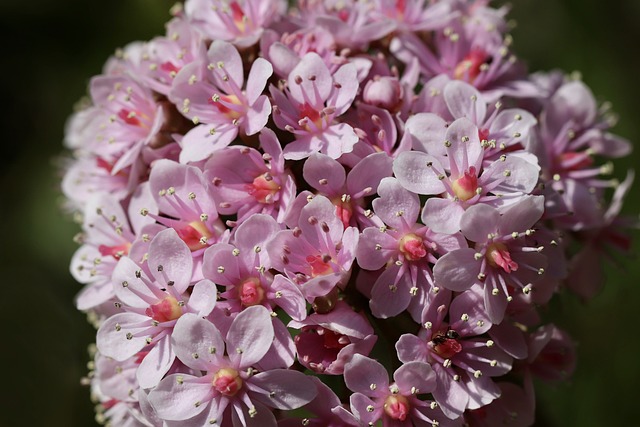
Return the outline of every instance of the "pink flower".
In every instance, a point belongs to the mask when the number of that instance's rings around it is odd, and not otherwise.
[[[156,215],[148,208],[142,208],[142,216],[150,216],[161,224],[175,228],[179,235],[192,251],[198,251],[215,242],[224,229],[218,217],[215,203],[210,194],[210,187],[200,169],[166,160],[160,160],[154,164],[149,180],[150,191],[160,214]]]
[[[455,291],[463,291],[470,288],[473,283],[480,283],[484,288],[484,304],[492,323],[501,323],[507,304],[513,299],[511,295],[515,289],[528,293],[535,290],[535,285],[545,270],[547,263],[547,257],[541,253],[543,246],[531,247],[524,240],[527,234],[532,234],[532,228],[542,215],[543,201],[540,196],[530,196],[501,212],[487,205],[477,205],[470,208],[463,216],[461,222],[462,234],[469,240],[475,243],[474,247],[460,249],[450,252],[439,259],[434,268],[434,276],[437,283],[446,288]]]
[[[511,368],[512,358],[495,346],[492,341],[481,336],[490,329],[491,324],[486,314],[479,305],[481,298],[476,292],[468,291],[460,294],[450,303],[451,293],[442,289],[423,313],[422,320],[423,327],[417,336],[410,334],[402,335],[396,344],[399,360],[405,363],[416,360],[430,363],[436,375],[437,385],[432,395],[446,416],[456,418],[466,409],[477,409],[491,402],[500,395],[500,390],[491,378],[506,374]]]
[[[261,57],[254,61],[245,83],[245,78],[241,56],[233,45],[217,39],[210,46],[205,58],[193,62],[182,69],[175,78],[169,99],[180,107],[183,114],[193,120],[196,125],[201,124],[185,134],[181,142],[183,150],[180,155],[180,163],[186,163],[204,160],[213,152],[230,144],[239,134],[250,135],[258,133],[266,124],[271,111],[271,105],[266,95],[262,95],[268,79],[272,73],[272,65]]]
[[[427,400],[420,399],[418,395],[433,392],[436,386],[436,375],[429,364],[421,361],[414,361],[405,363],[393,373],[394,382],[390,384],[386,368],[376,361],[360,355],[356,354],[345,368],[344,377],[347,387],[355,393],[350,397],[352,411],[358,419],[368,425],[372,425],[381,420],[385,426],[394,427],[431,424],[446,427],[462,426],[462,419],[450,420],[439,410]]]
[[[241,223],[255,214],[262,213],[270,215],[282,222],[290,209],[296,194],[296,186],[291,172],[285,168],[285,163],[280,144],[275,134],[271,129],[265,128],[260,132],[260,141],[263,154],[252,148],[241,146],[228,147],[212,153],[204,168],[205,174],[213,185],[211,191],[214,197],[218,202],[217,208],[221,214],[226,215],[236,214],[236,223]]]
[[[414,57],[418,59],[423,80],[428,80],[443,73],[451,78],[468,82],[477,88],[492,102],[503,96],[522,97],[533,97],[538,96],[537,88],[526,80],[526,75],[520,63],[509,53],[508,45],[502,34],[488,36],[479,36],[488,32],[484,29],[468,32],[463,21],[459,18],[443,29],[435,32],[430,44],[425,44],[415,33],[401,33],[391,41],[390,51],[403,62],[410,63]]]
[[[194,61],[205,47],[204,41],[189,22],[182,17],[176,17],[166,24],[166,36],[157,37],[146,43],[133,43],[124,48],[120,55],[113,60],[109,67],[122,68],[122,73],[128,73],[134,75],[146,85],[155,91],[165,96],[169,94],[174,79],[178,72],[186,65]]]
[[[306,182],[320,194],[328,198],[336,206],[335,215],[342,221],[345,228],[352,226],[367,226],[372,225],[376,222],[372,218],[371,212],[365,209],[365,197],[372,195],[382,179],[392,175],[392,160],[384,153],[375,153],[366,157],[356,164],[348,174],[342,165],[328,156],[318,153],[314,153],[305,162],[303,170],[303,176]]]
[[[77,281],[86,285],[78,295],[76,303],[79,310],[90,310],[114,298],[115,294],[111,281],[112,274],[120,258],[128,255],[137,238],[137,234],[146,222],[133,223],[133,231],[129,224],[127,215],[118,201],[113,197],[107,194],[98,194],[91,199],[87,205],[84,214],[84,227],[86,231],[81,239],[83,244],[74,254],[71,264],[71,273]]]
[[[316,196],[301,211],[298,221],[298,226],[293,230],[281,230],[267,244],[266,248],[271,260],[272,266],[275,270],[284,273],[287,279],[300,288],[306,299],[311,302],[314,298],[326,295],[337,286],[344,287],[349,277],[358,241],[358,230],[354,227],[345,228],[342,222],[335,214],[335,207],[325,196]]]
[[[357,354],[368,355],[377,339],[371,326],[363,313],[357,313],[343,301],[337,301],[328,313],[313,313],[302,321],[291,321],[288,326],[300,330],[294,339],[298,355],[298,361],[304,366],[318,373],[333,375],[339,375],[343,373],[346,364]]]
[[[467,410],[464,414],[464,420],[469,425],[480,427],[493,427],[498,425],[508,427],[528,427],[534,424],[535,414],[535,396],[532,382],[530,376],[526,377],[524,387],[508,382],[502,382],[498,383],[501,393],[499,397],[486,406],[472,410]]]
[[[415,193],[430,195],[441,194],[445,197],[427,199],[422,215],[423,222],[435,232],[454,233],[460,230],[460,220],[467,208],[478,203],[497,206],[518,201],[522,196],[531,192],[537,183],[539,167],[515,155],[504,154],[497,160],[483,166],[484,151],[480,141],[478,128],[466,118],[460,118],[451,123],[446,131],[444,144],[431,146],[427,153],[413,151],[401,153],[394,161],[394,173],[403,187]]]
[[[445,26],[456,14],[457,10],[453,6],[455,3],[451,1],[443,1],[427,4],[425,0],[376,0],[376,13],[389,19],[395,21],[395,31],[400,32],[408,32],[425,31],[439,29]]]
[[[159,141],[154,140],[164,123],[165,115],[162,107],[155,101],[151,90],[127,76],[113,76],[106,75],[94,77],[91,82],[91,95],[93,102],[101,111],[101,124],[92,144],[92,152],[109,162],[113,162],[110,172],[114,175],[129,166],[133,165],[139,157],[143,147]],[[167,140],[161,143],[166,144]]]
[[[168,375],[149,395],[149,401],[161,419],[169,421],[181,421],[184,426],[223,425],[231,417],[233,426],[276,427],[276,421],[269,407],[284,410],[295,409],[311,401],[317,395],[314,383],[300,372],[282,369],[259,372],[253,368],[266,354],[274,337],[273,329],[268,311],[262,306],[253,306],[246,309],[234,319],[224,339],[215,325],[195,315],[187,314],[177,322],[174,334],[174,347],[179,359],[189,367],[204,374],[200,376],[185,374]]]
[[[341,2],[309,2],[305,1],[300,3],[296,21],[300,21],[300,25],[309,27],[320,26],[332,34],[337,43],[350,49],[366,49],[367,44],[372,41],[383,37],[395,29],[395,23],[384,16],[376,15],[371,3],[358,0],[349,0]]]
[[[286,2],[282,0],[234,0],[230,1],[212,0],[189,0],[185,2],[186,16],[191,25],[199,30],[206,39],[219,40],[230,42],[240,48],[246,48],[256,43],[260,38],[263,32],[272,22],[276,21],[286,8]]]
[[[270,91],[275,104],[273,118],[278,127],[294,134],[297,139],[284,147],[284,159],[301,160],[318,151],[335,159],[351,151],[358,138],[351,125],[344,123],[337,123],[334,119],[345,113],[355,98],[358,87],[356,77],[356,67],[352,64],[345,64],[332,74],[322,60],[316,53],[311,52],[306,54],[289,75],[286,87],[281,91],[271,85]]]
[[[150,246],[147,264],[142,269],[129,258],[121,258],[112,275],[116,295],[121,302],[117,304],[123,311],[110,317],[101,325],[97,335],[97,346],[101,353],[118,361],[128,359],[148,345],[153,347],[144,358],[137,372],[137,378],[142,388],[155,387],[174,362],[175,356],[171,343],[171,336],[177,320],[185,313],[196,313],[200,316],[207,316],[215,306],[216,285],[207,280],[197,282],[189,296],[185,292],[191,284],[193,260],[189,249],[173,229],[167,229],[157,234]]]
[[[576,362],[575,345],[569,335],[564,331],[551,324],[539,328],[529,336],[529,356],[527,360],[529,364],[529,368],[532,373],[542,379],[551,382],[565,380],[571,376],[575,370]]]
[[[420,207],[418,197],[401,186],[395,178],[384,178],[378,188],[379,197],[373,201],[373,207],[375,212],[385,225],[381,227],[368,227],[363,231],[356,254],[359,266],[366,270],[385,269],[374,282],[370,291],[370,307],[374,316],[385,318],[395,316],[407,308],[414,319],[419,321],[422,310],[427,301],[429,292],[435,287],[430,265],[435,264],[438,255],[466,246],[465,242],[460,234],[452,235],[440,235],[417,223]]]

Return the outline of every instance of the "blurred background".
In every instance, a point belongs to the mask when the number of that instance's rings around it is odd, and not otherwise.
[[[80,386],[80,378],[87,373],[87,346],[94,340],[95,332],[87,323],[84,315],[74,309],[73,299],[79,287],[68,274],[68,265],[76,244],[71,240],[79,228],[61,212],[56,163],[62,151],[63,128],[75,102],[85,94],[90,76],[100,73],[103,62],[116,48],[134,40],[146,40],[163,33],[171,2],[164,0],[112,0],[106,3],[83,0],[1,0],[0,5],[1,64],[0,97],[5,103],[1,116],[2,153],[0,157],[0,269],[0,323],[1,327],[0,364],[3,379],[0,394],[0,427],[85,427],[96,426],[88,388]],[[600,102],[610,101],[621,119],[614,132],[637,143],[634,155],[617,163],[617,176],[623,179],[628,167],[640,168],[640,123],[638,109],[640,98],[640,1],[618,0],[513,0],[511,17],[518,23],[513,32],[517,54],[527,62],[531,71],[559,68],[567,72],[578,70]],[[538,426],[637,426],[637,381],[640,377],[640,339],[635,332],[640,294],[640,265],[637,258],[622,260],[619,267],[607,269],[609,281],[603,293],[586,305],[570,295],[561,295],[548,315],[575,337],[579,355],[577,371],[571,383],[553,387],[538,384]],[[636,215],[640,210],[640,183],[636,183],[623,212]],[[640,234],[635,233],[634,252],[640,252]]]

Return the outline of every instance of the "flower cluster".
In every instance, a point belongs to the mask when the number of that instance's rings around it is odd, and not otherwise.
[[[587,300],[603,286],[602,259],[612,250],[629,251],[626,230],[639,224],[619,214],[634,173],[621,183],[611,178],[611,159],[627,155],[631,144],[609,132],[613,116],[598,105],[586,84],[556,72],[529,75],[511,50],[504,8],[494,9],[484,0],[301,0],[291,9],[284,0],[188,0],[173,11],[165,36],[128,45],[107,61],[102,74],[90,80],[89,101],[69,119],[65,141],[73,153],[62,184],[69,208],[81,214],[83,230],[70,272],[83,286],[75,303],[98,327],[90,381],[98,406],[98,419],[113,426],[148,427],[431,426],[528,426],[534,422],[533,376],[549,381],[566,380],[575,367],[574,343],[566,332],[543,320],[537,311],[564,288]]]

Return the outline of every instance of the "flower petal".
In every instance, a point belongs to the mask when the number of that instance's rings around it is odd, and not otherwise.
[[[268,406],[283,410],[290,410],[298,408],[310,402],[317,394],[317,390],[315,385],[311,378],[301,372],[285,369],[275,369],[268,371],[259,373],[255,375],[248,380],[247,385],[250,390],[253,384],[268,393],[262,393],[256,394],[256,398]]]
[[[159,383],[148,395],[148,399],[159,417],[166,420],[173,420],[177,421],[190,419],[203,412],[207,407],[213,396],[212,387],[210,383],[193,381],[199,378],[190,375],[174,374],[168,376]]]
[[[180,317],[175,326],[172,335],[173,348],[178,358],[186,365],[196,370],[207,371],[217,368],[224,354],[225,346],[222,336],[216,326],[207,320],[201,318],[194,314],[189,313]]]
[[[175,230],[171,228],[158,233],[151,242],[149,249],[148,265],[158,282],[164,286],[174,286],[177,292],[181,293],[185,291],[191,283],[193,264],[193,260],[191,252],[185,242],[180,238]]]
[[[478,280],[477,276],[480,271],[481,261],[475,259],[476,250],[469,248],[462,248],[446,254],[437,260],[433,270],[435,282],[441,286],[450,290],[460,292],[468,289]]]
[[[253,306],[247,308],[236,316],[231,325],[226,337],[227,351],[231,360],[236,368],[242,369],[250,366],[260,361],[260,360],[270,348],[274,338],[274,331],[269,312],[264,306]]]

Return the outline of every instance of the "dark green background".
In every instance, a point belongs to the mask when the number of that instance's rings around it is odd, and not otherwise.
[[[79,386],[88,359],[86,349],[95,334],[71,302],[79,287],[68,274],[68,264],[75,247],[71,238],[79,229],[60,213],[55,157],[61,152],[64,123],[75,101],[84,95],[89,77],[100,72],[102,64],[115,48],[133,40],[146,39],[162,33],[171,3],[159,0],[112,0],[105,2],[86,0],[0,0],[0,72],[2,112],[0,168],[0,382],[0,427],[81,427],[95,425],[88,390]],[[578,370],[571,384],[538,388],[538,426],[637,426],[637,382],[640,377],[638,357],[640,341],[636,327],[640,300],[640,265],[636,259],[622,261],[623,268],[610,268],[606,290],[587,306],[564,294],[553,305],[556,322],[573,333],[579,350]],[[591,86],[599,101],[611,101],[621,120],[615,132],[640,144],[639,104],[640,100],[640,0],[519,0],[513,2],[515,50],[535,70],[562,69],[568,72],[580,69],[584,81]],[[617,163],[617,175],[622,178],[627,168],[639,166],[640,147],[632,157]],[[640,211],[640,186],[635,186],[624,210],[627,214]],[[639,235],[635,233],[635,251],[640,250]]]

